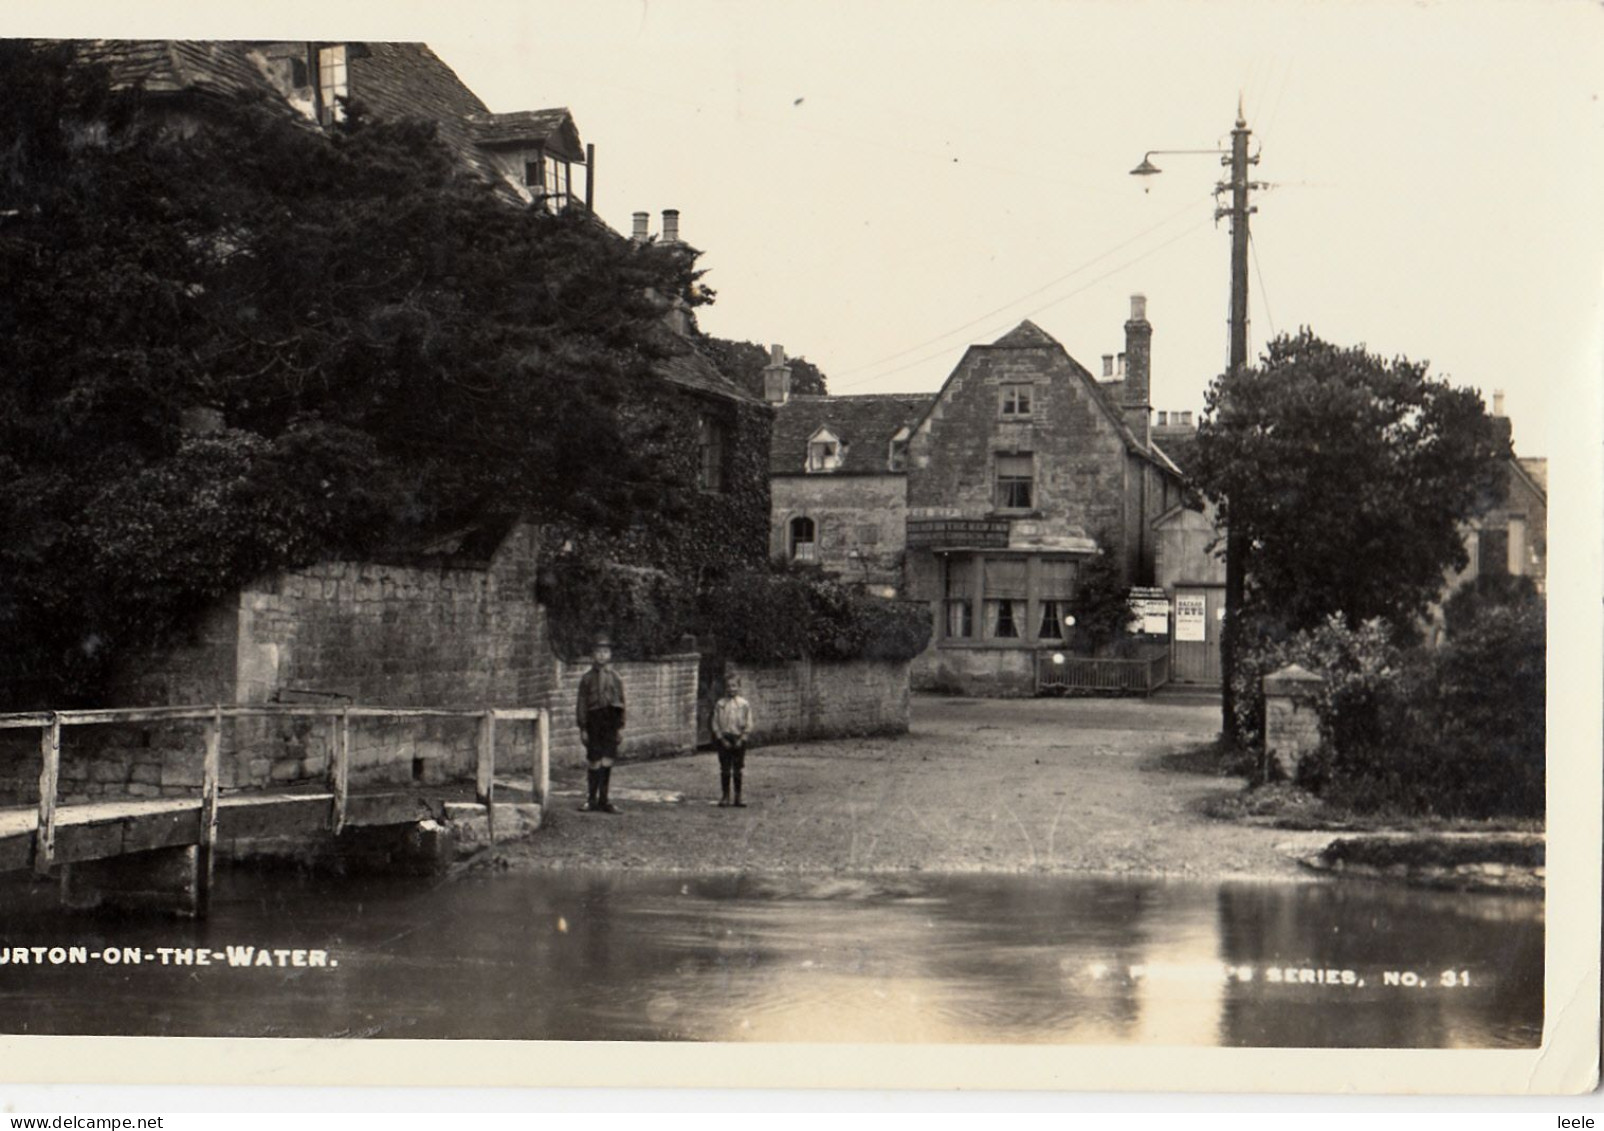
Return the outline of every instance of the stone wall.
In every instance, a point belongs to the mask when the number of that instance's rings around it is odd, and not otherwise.
[[[928,648],[911,662],[910,677],[913,689],[919,691],[982,697],[1031,697],[1036,691],[1035,669],[1036,653],[1035,649],[948,645]]]
[[[558,672],[534,586],[538,533],[522,525],[509,534],[489,562],[413,565],[331,562],[267,577],[209,611],[188,639],[126,663],[110,702],[118,706],[285,702],[474,708],[543,705],[549,700]],[[203,731],[199,724],[166,723],[65,728],[60,793],[71,801],[107,796],[176,796],[198,790]],[[435,782],[469,774],[475,762],[475,719],[383,720],[359,719],[352,723],[351,782],[414,781]],[[334,731],[331,721],[280,718],[226,722],[220,782],[226,789],[324,780]],[[27,804],[37,800],[38,732],[0,734],[0,802]],[[497,727],[497,766],[506,773],[528,774],[534,763],[534,724],[518,722]]]
[[[789,475],[772,477],[770,485],[774,520],[771,535],[771,556],[784,561],[790,557],[789,534],[792,519],[799,517],[812,518],[815,524],[815,559],[821,567],[849,581],[900,589],[902,560],[906,534],[906,478],[903,474],[875,474]]]
[[[617,662],[612,666],[624,683],[626,712],[621,758],[640,759],[693,751],[696,746],[697,702],[699,655],[691,653],[651,661]],[[551,765],[584,766],[584,752],[578,733],[575,711],[579,683],[589,664],[571,664],[555,661],[555,689],[542,698],[552,714],[551,741]]]
[[[971,347],[941,393],[926,422],[912,437],[909,450],[908,507],[939,509],[956,517],[981,518],[996,514],[996,457],[999,452],[1033,452],[1034,509],[1018,516],[1038,524],[1038,536],[1053,538],[1123,531],[1126,517],[1126,447],[1117,427],[1062,349],[1044,337],[1040,344]],[[1034,394],[1029,417],[1005,420],[998,412],[1003,384],[1030,384]]]
[[[743,696],[753,705],[754,743],[773,743],[870,734],[907,733],[909,725],[909,675],[907,663],[865,660],[824,664],[804,660],[774,665],[728,664],[728,671],[740,679]]]

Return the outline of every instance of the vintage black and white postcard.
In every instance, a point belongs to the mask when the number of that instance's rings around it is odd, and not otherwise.
[[[149,12],[20,6],[0,20],[0,741],[0,1039],[7,1082],[150,1082],[1576,1092],[1596,1081],[1599,1003],[1601,350],[1604,18],[1594,4],[776,2],[518,3]]]

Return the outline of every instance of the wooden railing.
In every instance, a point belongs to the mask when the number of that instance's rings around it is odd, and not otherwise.
[[[1135,693],[1150,695],[1170,680],[1170,656],[1168,645],[1149,645],[1141,656],[1128,658],[1088,657],[1050,651],[1037,653],[1036,686],[1037,694],[1070,692],[1101,693]]]
[[[548,804],[550,784],[550,717],[543,708],[492,708],[488,709],[402,708],[350,705],[260,704],[133,708],[0,714],[0,730],[36,728],[41,731],[38,817],[34,845],[34,870],[40,874],[48,874],[53,864],[59,788],[62,728],[73,726],[203,720],[206,724],[201,790],[200,852],[203,875],[210,872],[211,852],[216,840],[222,728],[223,719],[305,717],[328,719],[332,730],[328,778],[331,795],[330,826],[336,834],[344,827],[349,790],[352,719],[477,718],[475,781],[476,799],[485,806],[492,841],[494,837],[495,742],[498,721],[535,721],[536,729],[535,793],[542,808]]]

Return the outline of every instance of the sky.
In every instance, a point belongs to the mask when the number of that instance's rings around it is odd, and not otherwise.
[[[1604,233],[1596,204],[1604,184],[1604,8],[1571,2],[1122,3],[1063,0],[771,2],[600,0],[582,5],[529,3],[440,28],[428,41],[496,111],[566,105],[596,152],[597,211],[624,232],[635,210],[680,209],[682,237],[700,249],[718,301],[700,315],[706,331],[785,346],[823,368],[835,393],[937,389],[969,343],[993,340],[1028,316],[1092,370],[1122,347],[1130,294],[1145,293],[1154,330],[1153,405],[1195,411],[1227,354],[1229,223],[1214,221],[1213,189],[1225,173],[1214,154],[1155,157],[1160,177],[1130,176],[1146,150],[1227,147],[1240,98],[1258,156],[1249,282],[1253,355],[1275,334],[1307,326],[1330,341],[1431,362],[1434,374],[1504,397],[1523,454],[1545,454],[1550,428],[1566,420],[1566,378],[1597,371]]]
[[[1095,373],[1102,355],[1121,351],[1130,295],[1144,293],[1153,330],[1153,406],[1194,412],[1227,357],[1229,223],[1215,221],[1213,189],[1225,173],[1214,154],[1155,156],[1159,177],[1128,175],[1147,150],[1227,147],[1240,98],[1256,152],[1249,350],[1302,325],[1336,343],[1431,362],[1433,373],[1490,394],[1502,388],[1520,452],[1542,456],[1583,411],[1596,430],[1604,288],[1604,230],[1594,202],[1604,198],[1604,6],[1580,0],[1370,0],[1174,2],[1170,0],[620,0],[357,4],[185,5],[37,4],[24,1],[0,18],[14,33],[424,39],[496,112],[566,105],[596,153],[596,208],[615,229],[629,231],[632,212],[675,208],[718,297],[699,317],[710,334],[782,345],[820,366],[835,393],[936,390],[970,343],[990,341],[1030,317]]]

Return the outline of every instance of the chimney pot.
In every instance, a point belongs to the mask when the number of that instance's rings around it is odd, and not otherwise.
[[[1151,435],[1150,378],[1152,325],[1146,320],[1146,297],[1134,293],[1131,297],[1131,317],[1124,325],[1126,351],[1120,355],[1120,366],[1123,379],[1123,404],[1125,421],[1144,449],[1150,445]]]
[[[674,209],[665,209],[662,214],[662,237],[664,243],[678,243],[680,239],[679,234],[679,211]]]
[[[633,226],[632,239],[638,242],[644,242],[648,237],[649,213],[644,211],[633,212]]]
[[[1112,378],[1114,374],[1114,354],[1106,354],[1102,356],[1102,376],[1105,378]]]
[[[792,371],[786,360],[783,346],[774,343],[771,347],[771,360],[764,370],[764,400],[770,404],[778,406],[789,402]]]
[[[1501,417],[1505,415],[1504,402],[1504,391],[1496,388],[1493,392],[1493,400],[1492,415],[1496,417]]]

